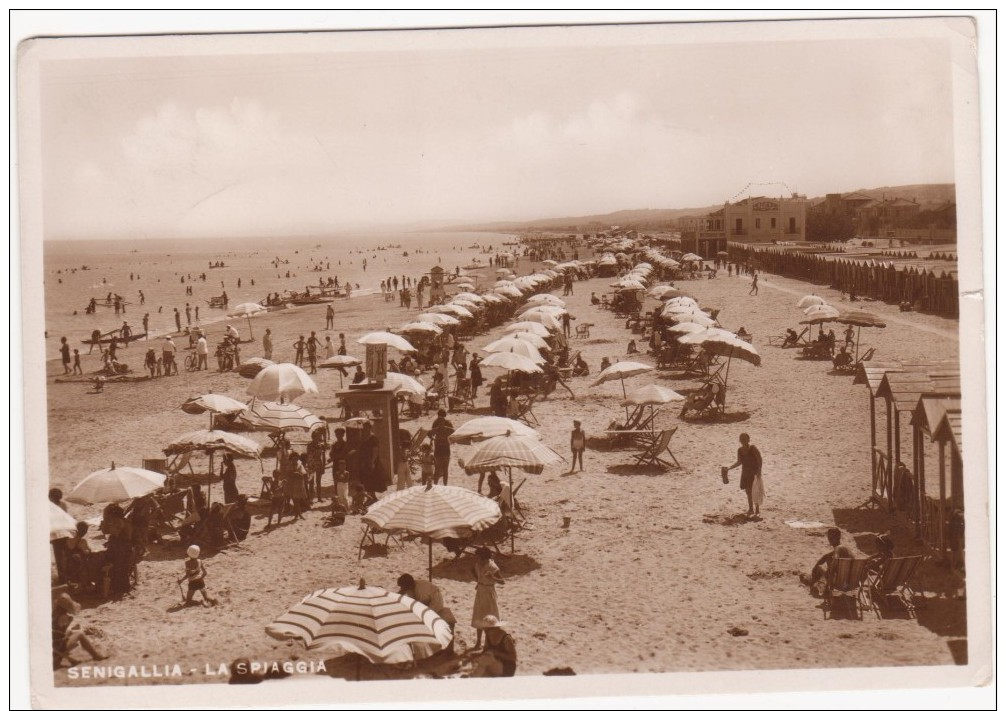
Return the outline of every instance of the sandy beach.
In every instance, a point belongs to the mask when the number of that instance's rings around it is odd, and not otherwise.
[[[633,468],[632,451],[588,446],[583,473],[555,465],[528,479],[519,494],[531,525],[517,537],[515,556],[497,558],[507,583],[499,588],[500,611],[518,645],[518,675],[538,675],[561,666],[580,674],[954,664],[964,661],[966,627],[962,583],[934,564],[926,564],[919,583],[930,603],[913,619],[824,620],[820,604],[797,579],[826,551],[825,526],[838,526],[864,555],[873,553],[872,535],[892,529],[898,553],[919,551],[911,530],[885,511],[858,509],[870,493],[869,405],[866,387],[830,373],[829,362],[795,360],[796,352],[767,345],[802,317],[795,301],[811,292],[840,305],[842,294],[762,273],[759,294],[751,297],[746,276],[679,283],[705,307],[720,309],[719,320],[729,330],[745,327],[762,357],[761,367],[732,363],[726,417],[712,422],[679,420],[677,405],[658,414],[657,429],[679,427],[670,444],[682,468],[663,470]],[[325,659],[293,642],[277,642],[264,632],[265,626],[315,588],[351,586],[359,579],[393,590],[399,573],[425,575],[426,547],[415,544],[357,561],[361,524],[357,515],[338,527],[323,527],[328,508],[319,506],[299,521],[264,531],[265,517],[257,510],[247,542],[207,556],[208,584],[221,605],[167,612],[178,603],[183,550],[179,545],[155,545],[140,566],[140,585],[121,602],[85,603],[80,619],[112,653],[106,664],[181,665],[182,678],[120,680],[115,683],[182,683],[223,681],[202,671],[241,656],[256,660]],[[212,370],[130,383],[108,383],[99,395],[86,382],[55,383],[63,368],[56,360],[48,362],[49,484],[69,491],[86,473],[116,463],[138,466],[181,433],[205,427],[206,418],[184,414],[178,407],[189,397],[211,391],[244,400],[248,379]],[[351,355],[364,355],[355,340],[366,332],[400,325],[410,314],[375,294],[339,310],[334,331],[325,331],[325,306],[302,307],[253,319],[256,342],[245,345],[242,357],[261,356],[260,334],[272,328],[277,360],[292,361],[295,338],[314,329],[321,337],[346,333]],[[956,359],[958,352],[957,322],[874,302],[858,305],[886,319],[888,328],[864,330],[863,345],[877,348],[876,359]],[[543,440],[566,458],[572,419],[579,419],[592,440],[623,414],[618,382],[591,387],[591,377],[570,380],[575,399],[561,388],[534,407]],[[576,282],[574,296],[563,297],[578,323],[591,322],[590,338],[570,341],[597,374],[602,357],[653,363],[651,355],[625,356],[630,336],[623,320],[590,304],[590,293],[608,294],[610,278]],[[474,596],[470,555],[458,559],[436,544],[433,577],[456,616],[459,652],[475,644],[469,624]],[[747,432],[763,454],[766,497],[760,521],[743,518],[746,502],[734,476],[728,486],[721,481],[719,466],[732,464],[741,432]],[[318,415],[337,415],[338,372],[324,369],[316,377],[322,394],[297,401]],[[629,389],[655,382],[686,395],[700,384],[672,371],[653,370],[625,382]],[[257,495],[262,474],[258,461],[238,462],[240,491]],[[467,448],[455,447],[449,483],[474,489],[476,482],[456,466]],[[143,341],[120,352],[120,359],[142,375]],[[488,391],[482,390],[475,413],[451,413],[455,425],[487,411]],[[56,684],[109,683],[71,677],[66,666],[56,673]],[[100,507],[69,507],[78,520],[100,516]],[[368,666],[364,679],[410,674]],[[499,328],[466,344],[473,351],[499,336]],[[432,415],[401,422],[411,432],[432,422]],[[464,658],[442,670],[446,676],[465,674]],[[218,342],[224,323],[209,330],[210,343]],[[793,528],[792,521],[819,522],[821,527]]]

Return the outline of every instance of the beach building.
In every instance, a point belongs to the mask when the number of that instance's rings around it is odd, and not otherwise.
[[[788,198],[749,197],[734,203],[725,202],[723,207],[704,216],[690,216],[679,218],[677,226],[681,233],[681,251],[695,253],[707,259],[714,259],[718,252],[727,251],[727,242],[744,243],[761,243],[777,241],[805,241],[807,237],[806,227],[808,202],[805,196],[794,194]]]

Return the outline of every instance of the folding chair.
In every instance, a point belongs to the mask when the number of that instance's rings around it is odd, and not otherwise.
[[[511,418],[520,420],[529,426],[536,426],[540,424],[533,412],[533,406],[537,398],[536,394],[532,393],[530,394],[519,394],[512,397],[510,403]]]
[[[458,378],[456,382],[454,394],[451,398],[452,410],[454,406],[465,410],[474,409],[475,405],[471,392],[471,381],[466,378]]]
[[[362,559],[365,549],[369,546],[383,546],[385,550],[390,550],[389,542],[394,541],[400,550],[405,550],[405,544],[401,535],[393,532],[385,531],[373,527],[367,523],[363,523],[363,534],[361,538],[358,550],[358,560]],[[384,543],[379,543],[377,539],[379,533],[386,533]]]
[[[880,616],[880,607],[888,602],[889,598],[895,597],[901,602],[910,615],[915,615],[915,591],[911,586],[912,579],[926,558],[921,555],[907,557],[893,558],[886,561],[880,570],[869,576],[868,590],[871,604],[878,617]]]
[[[708,415],[721,415],[725,410],[726,389],[718,379],[709,379],[698,392],[690,394],[683,405],[680,416],[683,420],[690,415],[696,417]]]
[[[853,604],[853,611],[858,619],[862,619],[862,611],[867,605],[869,598],[867,587],[868,559],[864,558],[833,558],[829,564],[827,573],[823,607],[825,619],[829,619],[829,613],[833,618],[837,599]]]
[[[667,430],[662,430],[654,441],[634,457],[636,465],[640,465],[663,466],[670,467],[671,463],[661,458],[665,453],[673,461],[676,468],[681,468],[679,463],[671,450],[669,445],[671,440],[677,429],[677,427]]]
[[[576,326],[575,333],[577,339],[586,339],[590,338],[590,324],[585,323],[581,323]]]

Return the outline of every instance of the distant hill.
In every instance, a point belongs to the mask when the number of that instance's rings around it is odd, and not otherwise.
[[[702,207],[623,210],[603,214],[550,218],[527,221],[506,221],[445,227],[450,230],[465,231],[515,232],[534,231],[567,231],[571,233],[597,232],[609,229],[612,225],[645,231],[655,231],[673,229],[679,217],[703,215],[723,207],[721,203]],[[879,200],[897,198],[914,199],[925,208],[956,201],[955,184],[924,184],[880,187],[850,191],[862,193]],[[823,200],[824,196],[809,198],[811,205]]]

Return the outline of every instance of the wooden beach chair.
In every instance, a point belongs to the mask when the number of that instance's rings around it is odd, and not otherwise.
[[[476,408],[471,392],[471,381],[466,378],[457,378],[455,382],[455,388],[453,396],[450,399],[451,409],[462,409],[466,411]]]
[[[518,393],[512,396],[508,405],[510,418],[522,421],[529,426],[536,426],[540,424],[533,412],[533,406],[537,399],[537,393]]]
[[[668,467],[672,466],[670,462],[660,458],[665,454],[670,457],[674,467],[681,469],[680,465],[670,448],[670,441],[677,430],[677,426],[668,430],[662,430],[654,441],[642,451],[634,456],[636,466],[661,466]]]
[[[683,405],[680,416],[683,420],[689,416],[695,417],[706,416],[717,416],[724,413],[727,388],[717,375],[706,380],[701,388],[696,392],[690,394]]]
[[[864,363],[872,360],[872,359],[875,354],[875,348],[870,348],[859,357],[855,364],[857,367],[860,363]]]
[[[887,604],[892,598],[896,598],[910,615],[914,615],[916,607],[915,602],[916,591],[911,586],[913,578],[925,559],[922,555],[894,558],[886,561],[880,570],[869,576],[868,589],[871,605],[879,618],[881,611],[881,607]]]
[[[577,325],[575,331],[575,335],[577,339],[590,339],[590,324],[586,323],[582,323]]]
[[[809,345],[807,335],[811,327],[807,326],[792,340],[788,340],[788,334],[773,336],[769,336],[768,342],[770,346],[777,346],[783,348],[793,348],[801,346]]]
[[[868,558],[833,558],[830,562],[826,576],[826,584],[824,594],[823,607],[825,619],[834,616],[836,606],[839,601],[847,605],[851,603],[853,613],[858,619],[862,619],[862,612],[869,602],[869,594],[867,588]]]

